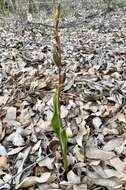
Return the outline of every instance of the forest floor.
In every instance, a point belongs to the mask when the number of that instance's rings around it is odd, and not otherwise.
[[[20,26],[18,28],[10,27],[0,29],[0,144],[0,189],[27,189],[32,190],[71,189],[78,190],[109,189],[107,190],[117,189],[121,190],[126,189],[126,91],[126,8],[119,8],[106,14],[100,14],[90,19],[90,21],[82,25],[61,30],[61,39],[63,51],[63,68],[66,72],[66,79],[62,93],[61,108],[61,116],[63,120],[63,125],[66,129],[68,137],[68,150],[69,170],[67,174],[64,173],[61,155],[57,139],[51,127],[50,122],[52,115],[52,98],[57,82],[58,73],[55,65],[52,65],[52,41],[50,29],[41,30],[30,26],[27,28]]]

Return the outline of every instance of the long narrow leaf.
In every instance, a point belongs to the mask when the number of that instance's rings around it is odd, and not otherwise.
[[[53,107],[54,111],[53,112],[53,116],[51,122],[53,128],[55,133],[56,133],[57,138],[58,137],[60,145],[63,158],[64,167],[65,171],[66,171],[68,167],[67,154],[67,144],[68,140],[67,139],[67,135],[65,129],[63,129],[62,122],[61,118],[60,117],[58,106],[58,92],[56,93],[55,94],[53,98]]]
[[[58,138],[59,138],[60,130],[62,126],[61,121],[59,114],[58,105],[58,93],[55,93],[55,94],[53,98],[53,107],[54,111],[53,112],[53,116],[51,122],[53,128]]]
[[[62,145],[63,143],[62,150],[63,153],[67,153],[67,141],[68,143],[67,135],[65,129],[62,129],[61,135]]]

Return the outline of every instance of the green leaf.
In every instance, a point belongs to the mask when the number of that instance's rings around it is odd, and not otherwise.
[[[61,133],[62,147],[62,151],[63,153],[67,153],[67,144],[68,140],[67,135],[65,129],[62,129]]]
[[[53,116],[51,122],[53,128],[58,138],[59,138],[60,132],[60,130],[62,126],[61,120],[59,115],[59,111],[58,108],[59,110],[58,105],[58,93],[55,93],[54,97],[53,98],[53,107],[54,111],[53,112]]]
[[[53,126],[54,132],[55,132],[57,137],[58,137],[60,145],[63,158],[64,166],[65,171],[66,171],[68,167],[67,154],[67,141],[68,143],[67,135],[65,129],[63,129],[62,122],[61,117],[60,119],[59,109],[58,107],[59,103],[58,92],[56,92],[53,98],[53,107],[54,111],[53,112],[53,116],[51,122],[52,128]]]

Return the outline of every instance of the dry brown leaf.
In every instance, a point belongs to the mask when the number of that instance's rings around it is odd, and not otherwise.
[[[123,138],[115,138],[117,139],[113,139],[106,143],[104,147],[103,146],[103,150],[108,151],[112,151],[113,150],[122,144],[124,140]]]
[[[118,182],[120,181],[114,178],[112,179],[103,179],[99,178],[94,180],[95,184],[106,187],[110,188],[114,188],[117,189],[121,187],[121,185],[122,187],[121,182]]]
[[[111,158],[113,159],[109,160],[109,162],[111,165],[112,166],[118,171],[125,174],[126,176],[126,163],[122,161],[117,157],[114,157],[116,158]]]
[[[40,167],[44,166],[48,168],[49,169],[53,169],[54,168],[53,164],[54,166],[54,162],[55,158],[51,158],[47,157],[47,158],[39,162],[38,164]]]
[[[96,118],[93,118],[92,122],[95,128],[95,129],[99,129],[99,128],[102,124],[102,122],[100,118],[98,117],[94,117]]]
[[[67,117],[68,113],[68,109],[63,105],[61,107],[61,118],[63,118]]]
[[[4,146],[0,144],[0,156],[6,156],[7,154],[7,152]]]
[[[22,151],[25,147],[17,147],[19,148],[15,148],[9,151],[7,154],[9,156],[16,154]]]
[[[103,160],[104,161],[109,160],[115,156],[115,154],[113,152],[107,151],[102,150],[94,148],[90,148],[86,150],[86,157],[92,159]]]
[[[79,131],[77,135],[76,140],[77,144],[81,147],[83,147],[83,141],[84,135],[88,134],[88,129],[84,126],[82,126]]]
[[[39,184],[44,183],[48,181],[51,175],[52,174],[48,172],[43,174],[39,177],[33,176],[27,177],[19,184],[16,186],[16,189],[22,188],[26,188],[34,186],[37,184]]]
[[[80,185],[73,185],[73,190],[87,190],[87,184],[82,184]]]
[[[24,139],[23,139],[22,135],[23,129],[21,127],[17,127],[16,131],[11,134],[7,137],[7,140],[12,142],[15,146],[21,146],[25,145]]]
[[[39,149],[41,144],[41,140],[40,140],[32,147],[31,154],[33,154]]]
[[[73,135],[71,127],[70,126],[66,128],[66,130],[67,136],[71,138],[72,136],[73,138]]]
[[[32,111],[28,109],[30,108],[25,108],[27,109],[22,109],[21,112],[20,116],[17,117],[19,122],[23,124],[24,125],[29,125],[31,122],[31,116],[30,111]]]
[[[31,148],[32,147],[28,147],[28,148],[24,150],[22,154],[23,154],[23,160],[22,160],[17,172],[17,173],[21,173],[15,178],[16,184],[19,184],[20,180],[23,170],[24,163],[28,156],[30,152]]]
[[[121,184],[120,180],[114,177],[112,177],[109,179],[105,179],[101,177],[96,173],[94,172],[88,171],[87,175],[91,181],[98,185],[103,186],[110,188],[114,188],[122,186],[121,185]]]
[[[8,167],[7,162],[7,157],[5,156],[0,156],[0,168],[5,169],[9,168]]]
[[[117,119],[121,122],[126,123],[126,115],[122,113],[119,112],[117,115]]]
[[[52,128],[50,124],[52,122],[50,120],[46,121],[45,121],[42,119],[40,119],[37,124],[37,125],[41,130],[46,131],[52,131]]]
[[[74,153],[77,160],[83,162],[84,162],[85,156],[84,158],[84,153],[81,148],[80,148],[77,146],[75,146],[73,150]]]
[[[5,105],[9,98],[8,93],[7,95],[1,96],[0,97],[0,106]]]
[[[80,184],[81,180],[80,181],[80,176],[77,176],[71,169],[70,173],[69,171],[67,175],[68,181],[69,183],[74,184]]]
[[[16,120],[16,108],[14,107],[9,107],[7,110],[6,119],[8,122],[14,120]]]

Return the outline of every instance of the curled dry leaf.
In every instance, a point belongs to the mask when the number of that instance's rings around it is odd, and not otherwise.
[[[22,188],[26,188],[34,186],[38,184],[45,183],[47,183],[50,177],[51,177],[51,173],[48,172],[43,174],[39,177],[33,176],[27,177],[19,184],[16,186],[16,189]]]

